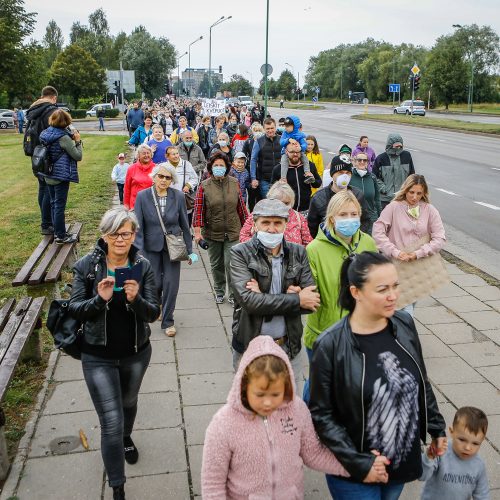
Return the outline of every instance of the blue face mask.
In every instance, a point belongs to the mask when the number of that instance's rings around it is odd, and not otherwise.
[[[343,236],[347,237],[351,237],[357,232],[360,227],[360,218],[352,218],[350,219],[345,219],[335,220],[335,230]]]
[[[277,128],[278,132],[282,132],[286,129],[283,127],[279,127]]]
[[[193,141],[184,141],[184,145],[187,147],[191,147],[193,145]]]
[[[224,176],[226,172],[226,167],[224,166],[213,166],[212,169],[212,175],[219,178]]]

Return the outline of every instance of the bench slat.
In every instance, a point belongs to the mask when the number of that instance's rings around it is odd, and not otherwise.
[[[60,250],[50,267],[44,280],[46,283],[50,283],[55,282],[59,279],[63,267],[68,257],[77,243],[75,243],[63,245]],[[83,224],[78,222],[71,225],[70,233],[79,237]]]
[[[7,322],[9,318],[9,316],[15,306],[16,300],[15,298],[12,298],[7,300],[7,301],[4,305],[0,310],[0,332],[2,332],[4,327]]]
[[[0,366],[5,355],[9,348],[10,344],[23,320],[26,313],[29,308],[32,299],[29,297],[23,297],[18,303],[14,311],[10,316],[8,321],[0,337]]]
[[[38,245],[16,276],[12,282],[12,286],[22,286],[28,281],[30,273],[33,269],[40,258],[48,246],[53,242],[54,236],[52,235],[46,235]]]
[[[16,330],[17,332],[14,337],[7,352],[4,356],[0,364],[0,401],[3,400],[6,390],[9,384],[22,351],[28,339],[36,328],[40,317],[45,299],[43,296],[33,299],[22,319]],[[30,297],[20,300],[19,304],[31,301]]]

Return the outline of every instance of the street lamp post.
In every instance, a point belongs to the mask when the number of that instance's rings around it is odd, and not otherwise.
[[[220,18],[214,23],[210,26],[209,31],[209,58],[208,79],[208,98],[211,98],[211,38],[212,28],[232,18],[232,16],[227,17],[223,16]]]
[[[267,116],[268,92],[268,68],[269,70],[268,61],[268,49],[269,27],[269,0],[265,3],[267,4],[266,9],[266,33],[265,56],[265,66],[264,77],[265,109],[264,116]]]
[[[177,80],[178,85],[177,94],[179,98],[180,96],[180,59],[189,53],[187,51],[181,55],[177,60],[178,64],[178,82]]]
[[[192,89],[191,80],[191,67],[190,56],[191,46],[197,42],[203,39],[203,36],[201,36],[189,44],[188,53],[188,66],[189,64],[188,73],[188,95],[190,98],[191,94],[191,87]]]

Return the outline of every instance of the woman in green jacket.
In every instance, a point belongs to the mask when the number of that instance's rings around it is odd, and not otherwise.
[[[304,344],[310,361],[313,345],[317,337],[325,330],[346,315],[348,311],[342,309],[338,303],[340,280],[340,270],[343,262],[350,254],[371,251],[377,252],[377,247],[371,236],[360,231],[361,207],[355,195],[350,190],[342,190],[331,198],[327,208],[325,222],[321,223],[316,238],[306,248],[312,274],[321,297],[321,306],[313,313],[308,315],[304,333]],[[307,403],[309,399],[309,385],[308,380],[304,386],[303,398]]]

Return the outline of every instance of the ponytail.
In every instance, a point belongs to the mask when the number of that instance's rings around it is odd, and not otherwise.
[[[359,254],[350,254],[343,262],[340,273],[340,286],[338,302],[339,306],[350,314],[355,310],[356,302],[349,287],[354,286],[359,289],[362,289],[368,278],[369,272],[372,266],[376,266],[389,264],[392,262],[381,253],[365,251]]]

